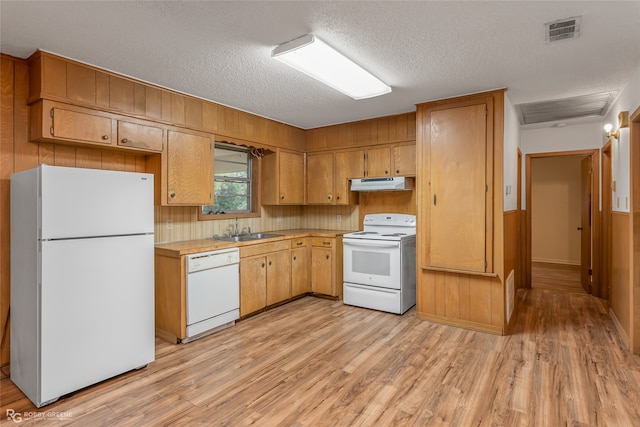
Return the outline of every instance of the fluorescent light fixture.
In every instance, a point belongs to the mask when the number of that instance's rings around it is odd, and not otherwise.
[[[369,98],[392,92],[390,87],[367,71],[344,56],[311,34],[308,34],[277,46],[272,52],[272,57],[357,100]]]

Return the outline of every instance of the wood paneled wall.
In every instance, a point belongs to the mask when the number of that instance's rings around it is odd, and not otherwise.
[[[306,130],[306,151],[315,151],[348,148],[409,141],[416,141],[416,112],[402,114],[330,126]]]
[[[627,346],[631,346],[631,339],[633,327],[632,322],[633,305],[631,275],[631,255],[632,251],[631,242],[630,214],[625,212],[612,212],[611,219],[612,232],[611,253],[611,271],[610,296],[610,303],[611,309],[615,316],[620,335],[624,340]]]

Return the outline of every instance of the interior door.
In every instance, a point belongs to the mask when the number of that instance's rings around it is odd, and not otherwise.
[[[592,161],[591,156],[586,156],[581,162],[581,224],[579,228],[581,231],[581,284],[587,293],[591,293],[591,276],[592,268],[591,245],[591,227],[592,221],[591,217],[592,191]]]
[[[486,197],[487,193],[486,172],[487,129],[486,120],[487,108],[486,103],[431,112],[431,191],[429,203],[431,204],[430,227],[430,264],[439,267],[482,272],[486,271],[485,241],[486,237]]]

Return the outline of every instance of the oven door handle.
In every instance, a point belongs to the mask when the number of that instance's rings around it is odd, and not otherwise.
[[[343,244],[346,245],[360,247],[365,247],[388,248],[398,248],[401,244],[398,242],[385,242],[366,240],[362,240],[358,239],[357,241],[343,239]]]

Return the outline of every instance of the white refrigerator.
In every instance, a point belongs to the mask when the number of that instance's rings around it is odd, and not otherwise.
[[[40,165],[36,168],[11,175],[11,299],[10,304],[11,326],[10,364],[11,379],[37,407],[52,403],[64,395],[128,371],[145,366],[155,360],[154,293],[154,234],[153,175],[149,174]]]

